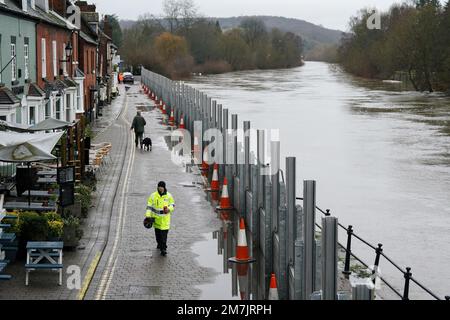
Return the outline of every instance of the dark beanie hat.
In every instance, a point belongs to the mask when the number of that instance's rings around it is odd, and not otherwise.
[[[163,181],[162,181],[158,183],[158,187],[162,187],[166,189],[166,183]]]

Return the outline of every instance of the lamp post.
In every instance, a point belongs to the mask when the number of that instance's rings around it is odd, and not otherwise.
[[[59,61],[65,63],[70,62],[71,65],[69,66],[70,68],[70,74],[72,77],[73,73],[73,67],[72,62],[73,52],[73,48],[70,41],[68,43],[65,48],[65,52],[66,58],[65,60],[61,60]]]

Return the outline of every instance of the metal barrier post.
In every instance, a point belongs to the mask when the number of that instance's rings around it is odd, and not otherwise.
[[[334,217],[324,217],[322,220],[322,300],[337,300],[337,288],[338,266],[338,220]]]
[[[288,260],[290,264],[293,264],[295,255],[294,248],[295,241],[297,238],[296,230],[297,231],[296,201],[296,157],[287,157],[286,160],[286,177],[287,199],[287,210],[288,232],[287,240],[288,256]]]
[[[366,284],[356,284],[352,289],[352,299],[355,300],[372,300],[373,294],[373,290]]]
[[[303,297],[308,300],[315,289],[315,273],[316,269],[315,258],[315,221],[316,199],[316,181],[304,181],[304,198],[303,202],[304,214],[304,225],[303,223],[304,231],[304,256],[303,264],[304,262],[303,275]]]

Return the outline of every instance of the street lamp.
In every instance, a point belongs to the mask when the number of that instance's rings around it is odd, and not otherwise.
[[[73,48],[70,42],[69,42],[66,47],[65,50],[66,54],[66,58],[67,56],[68,58],[72,56],[73,52]]]

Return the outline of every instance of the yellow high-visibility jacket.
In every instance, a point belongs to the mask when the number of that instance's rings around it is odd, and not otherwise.
[[[174,211],[175,204],[174,199],[170,193],[167,192],[161,196],[157,190],[148,198],[146,215],[145,216],[149,218],[155,218],[155,223],[154,221],[153,227],[160,230],[170,230],[171,215]],[[169,213],[165,214],[163,210],[165,206],[169,208]]]

